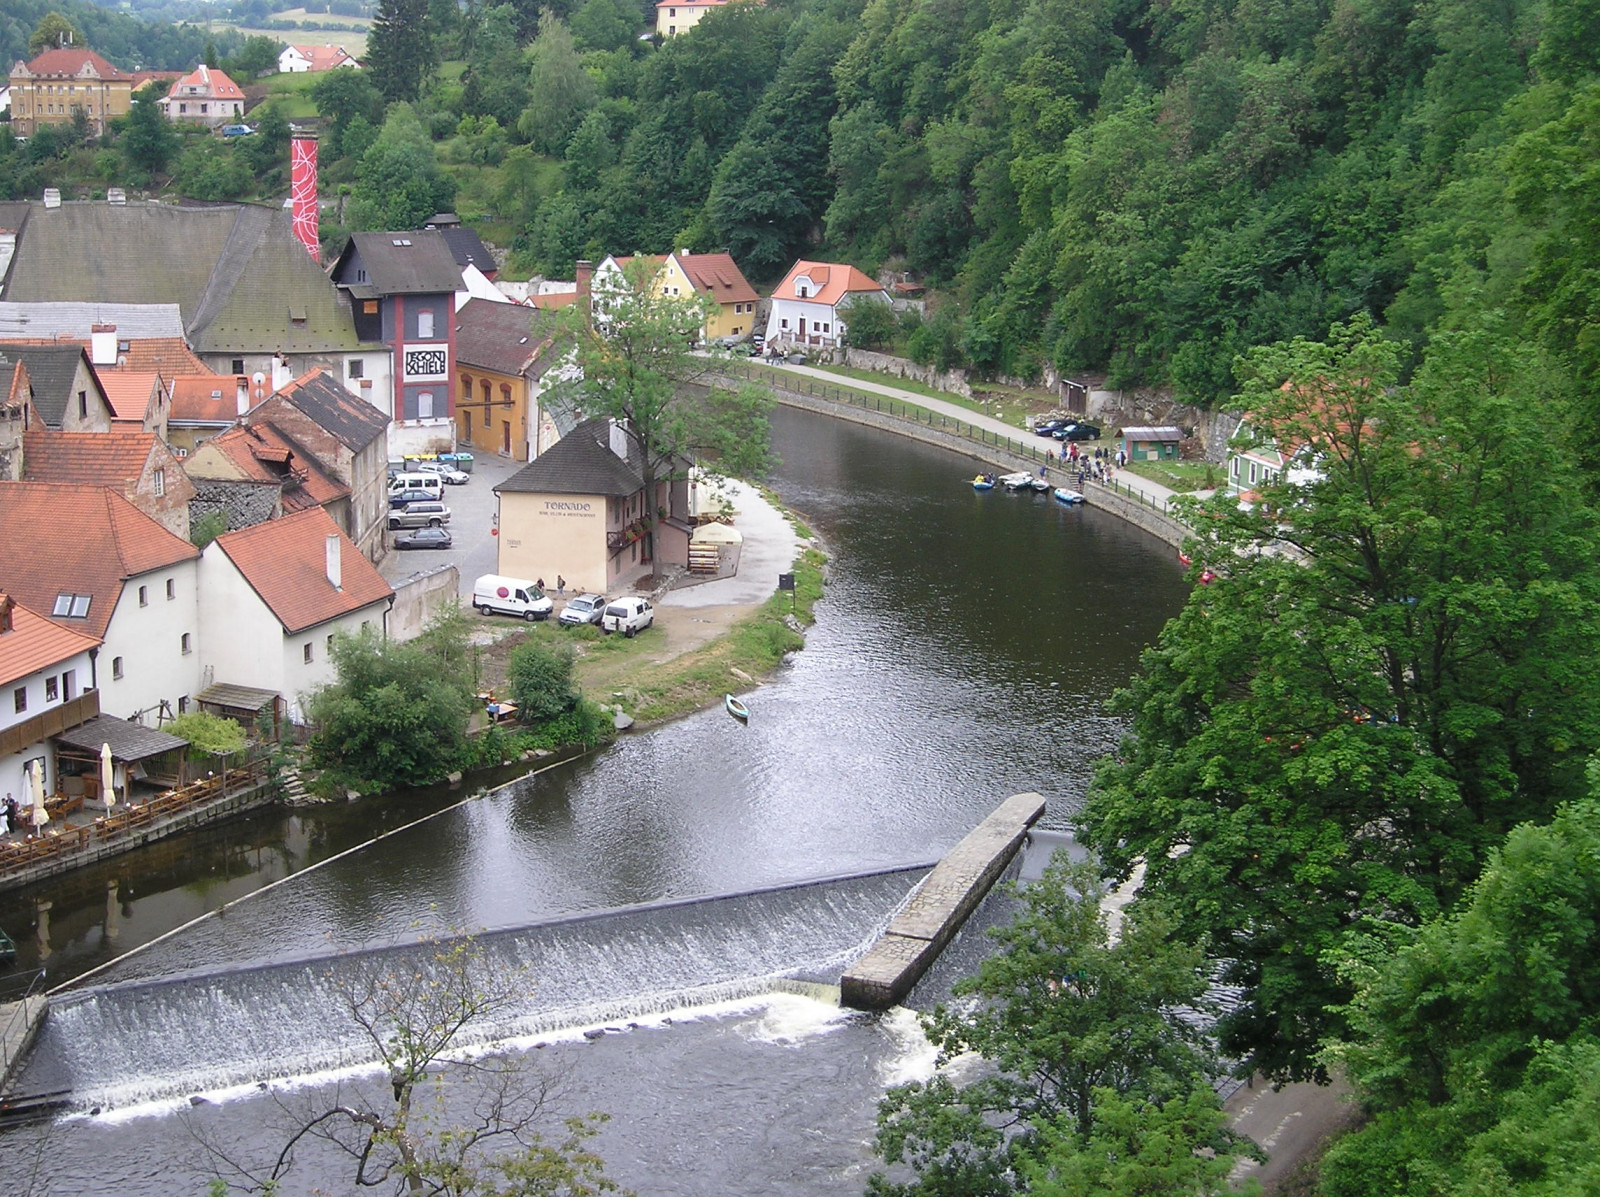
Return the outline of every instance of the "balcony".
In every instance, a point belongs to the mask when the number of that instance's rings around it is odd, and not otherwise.
[[[4,758],[85,722],[99,715],[98,691],[91,688],[77,697],[50,708],[16,725],[0,730],[0,758]]]

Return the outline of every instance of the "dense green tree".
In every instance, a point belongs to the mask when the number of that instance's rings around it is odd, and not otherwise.
[[[166,92],[157,82],[141,89],[129,113],[118,143],[130,169],[144,177],[163,174],[179,146],[178,135],[157,102]]]
[[[570,644],[548,644],[538,640],[528,640],[513,649],[508,662],[507,677],[511,699],[518,706],[518,718],[526,724],[558,717],[571,710],[579,700],[572,677],[576,653]]]
[[[345,145],[345,133],[354,120],[363,120],[373,127],[382,126],[385,100],[366,71],[335,70],[323,73],[310,88],[309,96],[325,123],[323,127],[323,154],[329,158],[365,152],[365,146],[356,152]]]
[[[642,25],[639,6],[631,0],[586,0],[571,14],[570,27],[577,44],[584,50],[614,51],[629,48],[635,43]]]
[[[898,330],[894,310],[887,304],[877,300],[857,298],[841,310],[846,326],[846,343],[851,347],[869,349],[884,349],[892,342]]]
[[[466,114],[492,116],[505,128],[513,128],[528,103],[528,78],[522,50],[517,40],[515,10],[508,3],[480,9],[473,17],[474,37],[463,80],[462,107]]]
[[[538,34],[528,52],[529,73],[528,106],[519,118],[518,129],[526,140],[547,152],[558,152],[564,148],[595,98],[594,83],[583,69],[572,36],[566,25],[547,9],[539,19]]]
[[[389,229],[398,230],[417,228],[435,213],[452,210],[456,184],[440,170],[431,141],[409,104],[392,104],[384,126],[370,148],[362,156],[347,215],[350,227],[357,230]]]
[[[1201,936],[1245,999],[1220,1022],[1224,1051],[1274,1077],[1320,1075],[1316,1052],[1348,990],[1329,960],[1367,915],[1414,926],[1448,907],[1474,878],[1487,853],[1518,821],[1545,816],[1573,792],[1581,760],[1600,740],[1590,660],[1600,646],[1594,514],[1578,496],[1569,454],[1551,453],[1538,400],[1545,375],[1536,355],[1492,325],[1439,338],[1409,386],[1398,386],[1400,350],[1360,320],[1324,344],[1301,341],[1254,351],[1244,380],[1251,429],[1292,451],[1281,477],[1256,480],[1260,499],[1248,510],[1220,499],[1198,521],[1208,532],[1197,550],[1220,577],[1197,590],[1116,704],[1132,719],[1132,734],[1098,773],[1082,818],[1084,836],[1119,874],[1145,860],[1147,890],[1171,898],[1186,936]]]
[[[245,37],[234,52],[222,61],[221,67],[242,86],[246,86],[260,75],[276,72],[279,55],[283,48],[284,43],[270,36],[257,34]]]
[[[28,53],[30,57],[38,55],[47,49],[54,49],[69,45],[85,45],[83,34],[69,19],[57,12],[51,11],[41,18],[28,41]]]
[[[366,56],[366,67],[374,85],[386,101],[414,101],[420,98],[424,82],[431,76],[436,61],[427,0],[381,0],[370,31]]]
[[[1141,1180],[1126,1191],[1206,1194],[1216,1182],[1205,1166],[1185,1170],[1194,1187],[1150,1188],[1156,1176],[1170,1173],[1174,1158],[1205,1146],[1225,1159],[1240,1145],[1222,1126],[1218,1101],[1207,1080],[1213,1066],[1191,1012],[1206,1003],[1202,951],[1182,939],[1175,921],[1155,904],[1141,900],[1124,907],[1115,935],[1101,901],[1106,893],[1092,866],[1071,864],[1060,857],[1037,882],[1020,889],[1022,907],[1014,921],[992,932],[1000,947],[973,977],[956,984],[954,1002],[922,1018],[942,1070],[931,1080],[893,1088],[881,1103],[876,1148],[888,1163],[910,1165],[916,1179],[903,1184],[875,1175],[868,1189],[875,1197],[938,1197],[1118,1190],[1082,1189],[1081,1174],[1103,1180],[1109,1162],[1100,1154],[1111,1139],[1139,1145],[1141,1133],[1129,1123],[1145,1119],[1148,1156],[1120,1161]],[[958,1084],[942,1068],[967,1052],[980,1055],[988,1067],[965,1070],[970,1079]],[[1154,1137],[1179,1136],[1157,1149]]]
[[[338,680],[316,691],[307,702],[307,713],[314,730],[309,742],[309,760],[331,786],[368,793],[435,782],[456,767],[465,749],[468,719],[475,708],[463,621],[458,618],[441,620],[415,641],[400,643],[380,638],[375,631],[336,635],[332,652]]]

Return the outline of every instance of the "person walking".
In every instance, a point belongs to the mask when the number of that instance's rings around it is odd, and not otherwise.
[[[565,590],[565,582],[564,577],[558,574],[557,581],[557,585],[558,595],[564,596]]]

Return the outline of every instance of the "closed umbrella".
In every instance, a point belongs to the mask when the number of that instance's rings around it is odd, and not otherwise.
[[[31,770],[32,810],[32,822],[36,832],[42,832],[43,827],[51,820],[45,805],[45,792],[42,766],[36,761]]]
[[[111,749],[108,742],[102,744],[100,759],[100,782],[103,800],[108,814],[113,808],[116,801],[114,786],[114,774]]]

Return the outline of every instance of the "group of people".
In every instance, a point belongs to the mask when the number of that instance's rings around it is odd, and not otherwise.
[[[1068,469],[1069,481],[1074,475],[1080,488],[1088,481],[1111,482],[1116,470],[1126,466],[1127,457],[1124,449],[1119,448],[1114,452],[1097,446],[1092,455],[1080,451],[1078,443],[1072,442],[1069,449],[1063,449],[1059,462]],[[1048,478],[1047,465],[1056,462],[1055,455],[1047,450],[1047,464],[1040,467],[1039,474],[1041,478]]]

